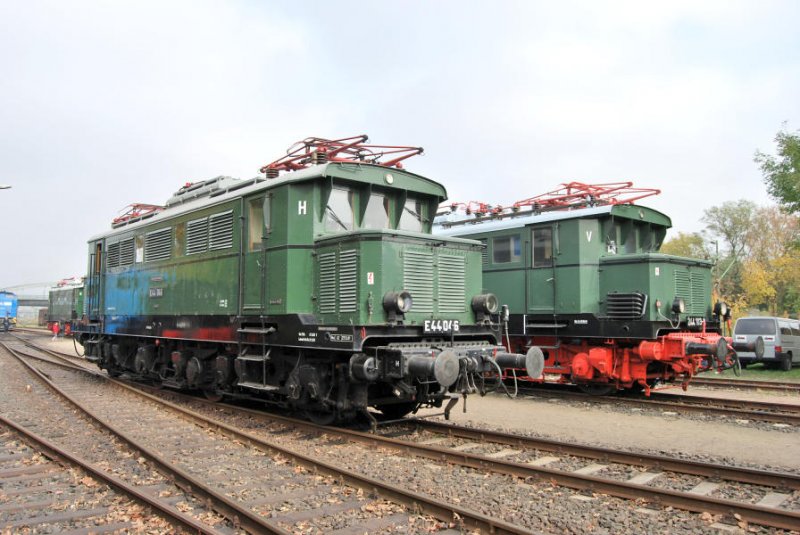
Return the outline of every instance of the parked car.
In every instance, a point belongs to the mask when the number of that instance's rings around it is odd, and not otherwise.
[[[763,362],[765,367],[778,368],[788,372],[794,364],[800,364],[800,321],[785,318],[769,317],[745,317],[737,320],[734,329],[734,342],[735,346],[754,343],[759,336],[763,338],[764,346],[763,356],[759,358],[755,352],[738,351],[739,359],[743,367],[750,363]]]

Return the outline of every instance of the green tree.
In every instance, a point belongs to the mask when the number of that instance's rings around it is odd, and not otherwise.
[[[705,245],[705,241],[702,235],[696,232],[690,233],[679,232],[676,236],[665,241],[658,252],[666,254],[692,258],[708,258],[711,256]]]
[[[720,255],[714,274],[716,281],[716,291],[727,299],[736,299],[744,296],[742,285],[742,262],[748,257],[751,244],[749,240],[754,222],[756,218],[757,207],[755,203],[747,200],[728,201],[719,206],[706,209],[702,220],[706,225],[706,229],[710,237],[718,243]]]
[[[775,140],[777,147],[777,157],[757,151],[754,160],[760,165],[769,194],[786,209],[793,213],[800,212],[800,131],[792,133],[787,131],[784,123],[784,128],[776,134]]]

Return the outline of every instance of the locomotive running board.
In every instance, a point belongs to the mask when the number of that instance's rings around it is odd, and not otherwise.
[[[272,385],[265,385],[260,383],[250,382],[238,382],[237,386],[245,388],[267,392],[279,391],[280,387]]]

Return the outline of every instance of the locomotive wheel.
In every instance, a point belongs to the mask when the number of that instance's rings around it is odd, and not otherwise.
[[[380,412],[390,420],[401,419],[413,411],[417,407],[417,403],[413,402],[405,402],[386,405],[380,405],[376,407]]]
[[[610,394],[616,391],[616,387],[614,385],[598,384],[577,384],[578,388],[583,392],[590,395],[599,396],[605,396]]]
[[[223,399],[223,395],[216,390],[212,389],[203,389],[202,391],[205,398],[210,401],[214,402],[218,402]]]
[[[327,411],[311,409],[306,409],[305,414],[308,419],[315,424],[323,426],[327,426],[330,425],[336,421],[336,413],[332,411]]]

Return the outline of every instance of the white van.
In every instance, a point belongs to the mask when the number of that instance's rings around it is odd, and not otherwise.
[[[767,317],[747,317],[738,319],[734,328],[734,346],[740,346],[754,343],[759,336],[763,338],[764,346],[763,357],[758,358],[755,352],[737,351],[742,367],[754,362],[764,362],[765,367],[779,368],[788,372],[794,364],[800,364],[800,321],[785,318]]]

